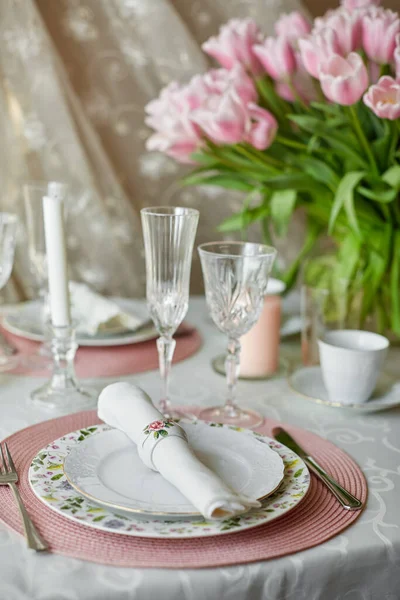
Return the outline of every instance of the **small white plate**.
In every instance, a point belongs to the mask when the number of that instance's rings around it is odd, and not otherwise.
[[[400,405],[400,382],[388,374],[382,373],[378,380],[376,388],[371,398],[366,403],[352,404],[343,404],[339,402],[333,402],[329,400],[327,392],[323,382],[321,366],[314,366],[312,367],[303,367],[295,371],[288,376],[288,383],[292,390],[303,397],[316,403],[336,408],[348,409],[360,412],[374,412],[388,409]]]
[[[282,314],[282,321],[280,331],[280,337],[283,338],[288,337],[299,334],[302,329],[302,321],[300,315],[286,315]]]
[[[71,485],[82,495],[102,506],[130,513],[163,518],[202,517],[191,503],[171,484],[158,473],[147,468],[138,455],[136,445],[121,431],[113,429],[96,436],[89,437],[73,448],[64,463],[64,474]],[[283,462],[279,455],[264,444],[260,444],[256,438],[234,430],[217,426],[213,427],[200,422],[193,423],[181,421],[181,425],[187,433],[189,444],[199,459],[219,476],[237,493],[261,500],[276,491],[283,479],[284,469]]]
[[[50,521],[54,512],[80,525],[84,525],[100,531],[123,535],[163,539],[177,539],[198,538],[223,535],[250,529],[270,522],[286,514],[297,506],[306,496],[310,483],[310,475],[304,463],[295,453],[272,439],[249,430],[240,430],[242,434],[257,439],[260,444],[269,446],[282,458],[285,468],[284,480],[279,489],[262,503],[262,507],[240,516],[219,521],[207,521],[196,518],[191,519],[169,520],[143,517],[139,515],[129,514],[99,506],[78,494],[68,481],[63,471],[63,463],[66,457],[76,445],[81,443],[82,438],[99,435],[110,429],[105,425],[96,425],[85,429],[72,432],[56,440],[38,452],[32,462],[28,475],[30,486],[35,494],[49,509],[48,517]],[[222,427],[233,430],[228,425]]]
[[[9,314],[4,318],[3,323],[4,328],[14,334],[31,340],[40,342],[44,341],[44,333],[41,318],[42,304],[40,300],[34,300],[22,304],[18,310]],[[97,333],[93,336],[77,332],[76,336],[76,340],[79,346],[96,346],[100,347],[109,346],[116,346],[141,342],[153,339],[158,335],[156,330],[152,324],[141,328],[136,332],[128,330],[122,331],[116,331],[115,328]],[[146,320],[147,310],[142,301],[115,297],[111,299],[119,305],[124,311],[141,316]]]

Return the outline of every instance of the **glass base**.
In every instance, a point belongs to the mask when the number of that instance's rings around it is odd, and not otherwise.
[[[9,356],[0,355],[0,372],[6,372],[11,371],[19,367],[30,371],[37,370],[44,370],[52,368],[52,361],[45,357],[35,353],[24,355],[25,354],[16,353],[15,355]]]
[[[18,354],[10,356],[0,355],[0,372],[7,372],[12,370],[16,368],[19,364],[19,358]]]
[[[261,415],[256,412],[249,409],[242,409],[238,407],[223,406],[219,407],[214,407],[205,409],[201,411],[198,418],[205,421],[214,422],[220,422],[226,424],[250,429],[258,426],[263,423],[264,419]]]
[[[20,355],[20,359],[18,365],[25,369],[32,370],[51,370],[53,366],[53,361],[49,357],[42,355],[38,352],[27,355]]]
[[[174,420],[187,419],[191,420],[196,419],[195,415],[189,412],[185,412],[184,409],[177,409],[173,407],[168,407],[163,413],[163,414],[165,418]],[[160,406],[159,409],[161,410]]]
[[[264,381],[283,377],[287,375],[289,368],[290,364],[288,360],[284,357],[280,357],[279,362],[278,369],[273,373],[256,376],[250,376],[239,374],[239,380],[256,381]],[[215,372],[222,375],[226,376],[225,363],[226,358],[226,354],[221,354],[212,359],[212,366]]]
[[[98,391],[94,388],[78,386],[62,389],[58,389],[51,386],[51,382],[48,382],[38,389],[33,391],[30,396],[33,403],[38,407],[52,410],[56,409],[61,412],[66,413],[76,412],[93,408],[97,405]]]

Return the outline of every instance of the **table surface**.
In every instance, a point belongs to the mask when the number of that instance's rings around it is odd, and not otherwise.
[[[321,546],[276,560],[224,568],[194,570],[128,569],[105,566],[56,555],[36,554],[26,548],[23,539],[0,524],[0,600],[7,600],[164,600],[323,600],[400,600],[400,407],[386,412],[363,415],[317,405],[292,394],[284,378],[265,382],[239,382],[238,394],[246,403],[266,416],[303,427],[330,440],[354,457],[369,480],[369,498],[367,508],[356,523],[343,533]],[[187,319],[198,327],[204,337],[204,344],[200,353],[173,367],[171,393],[174,403],[184,405],[211,405],[224,401],[225,379],[211,370],[211,358],[223,351],[225,340],[212,324],[202,298],[192,298]],[[29,392],[41,383],[37,378],[1,374],[0,379],[1,390],[0,401],[0,439],[22,428],[51,417],[28,404]],[[159,374],[154,371],[126,378],[139,384],[155,398],[159,392]],[[298,343],[285,342],[281,352],[294,358],[300,353]],[[388,368],[398,373],[400,352],[392,351]],[[101,380],[105,385],[111,380]]]

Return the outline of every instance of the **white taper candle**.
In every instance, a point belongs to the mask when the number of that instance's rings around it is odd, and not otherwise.
[[[65,229],[63,215],[63,200],[59,197],[49,197],[45,196],[43,199],[43,210],[46,248],[48,275],[50,309],[52,325],[58,327],[66,327],[70,325],[70,303],[68,285],[68,270]]]

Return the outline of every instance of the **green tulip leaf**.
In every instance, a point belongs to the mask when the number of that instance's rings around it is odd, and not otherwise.
[[[333,231],[337,219],[344,206],[349,223],[349,224],[356,233],[360,236],[360,231],[354,207],[354,193],[355,189],[366,173],[363,171],[355,171],[346,174],[342,179],[335,195],[330,217],[328,230],[331,235]]]
[[[382,180],[392,187],[393,188],[398,192],[400,191],[400,165],[394,165],[385,172],[382,176]]]
[[[360,186],[356,189],[359,193],[368,199],[378,202],[382,204],[387,204],[391,202],[397,198],[397,192],[395,189],[388,187],[386,189],[382,187],[379,189],[369,189],[364,186]]]
[[[399,297],[400,293],[400,232],[398,229],[395,234],[394,243],[394,247],[390,279],[391,302],[392,316],[392,325],[394,332],[398,335],[400,335],[400,301]]]
[[[340,182],[340,178],[335,172],[327,163],[323,161],[310,156],[301,156],[299,162],[302,169],[311,176],[317,181],[327,185],[331,188],[336,189]]]
[[[197,185],[211,185],[221,187],[227,189],[231,189],[240,191],[249,192],[254,188],[254,184],[247,182],[238,175],[232,174],[220,175],[212,174],[205,172],[207,173],[196,173],[193,175],[189,175],[182,180],[183,184],[188,186]]]
[[[297,194],[296,190],[290,189],[285,190],[278,190],[273,193],[271,199],[271,217],[274,228],[278,236],[282,236],[286,234],[288,229],[289,223],[296,205]]]
[[[270,209],[266,203],[253,208],[249,208],[233,215],[222,222],[218,227],[218,231],[223,232],[223,233],[243,230],[254,222],[264,219],[268,216]]]

